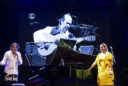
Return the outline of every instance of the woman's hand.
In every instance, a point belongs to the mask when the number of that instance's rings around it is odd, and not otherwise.
[[[110,75],[113,75],[113,73],[111,69],[109,72]]]
[[[96,66],[96,59],[91,66],[91,67],[86,70],[88,71],[89,73],[91,69]]]
[[[88,71],[86,72],[90,72],[90,68],[86,70]]]

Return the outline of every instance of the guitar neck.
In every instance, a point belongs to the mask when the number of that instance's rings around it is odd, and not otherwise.
[[[87,39],[85,37],[82,37],[78,38],[74,38],[70,40],[77,40],[75,41],[80,40],[82,41]]]
[[[78,42],[86,40],[87,41],[95,41],[96,39],[96,37],[94,36],[89,36],[85,37],[75,38],[72,39],[75,40]]]

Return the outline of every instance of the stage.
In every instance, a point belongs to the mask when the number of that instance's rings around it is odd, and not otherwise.
[[[100,51],[100,43],[106,43],[108,47],[109,52],[113,53],[113,57],[115,58],[116,62],[114,62],[115,86],[128,86],[128,66],[127,62],[128,58],[127,59],[128,41],[128,14],[127,12],[128,8],[128,4],[127,0],[69,0],[51,0],[53,1],[47,0],[10,0],[12,1],[6,0],[1,0],[0,7],[1,12],[0,14],[1,18],[0,27],[1,25],[0,34],[0,61],[1,61],[6,51],[10,50],[10,44],[15,43],[13,42],[19,43],[20,47],[19,51],[21,52],[23,63],[19,68],[19,83],[23,83],[27,86],[33,86],[28,79],[34,75],[39,74],[35,71],[39,71],[39,69],[46,66],[58,68],[57,66],[60,66],[60,69],[66,66],[68,68],[64,70],[67,71],[68,77],[64,77],[53,82],[45,80],[43,81],[49,85],[52,83],[56,86],[97,86],[97,68],[95,67],[92,71],[93,78],[89,79],[77,79],[84,77],[82,74],[86,71],[95,59]],[[43,41],[37,42],[35,41],[34,34],[37,30],[38,31],[42,30],[48,27],[54,27],[55,31],[61,23],[59,21],[63,18],[64,14],[69,14],[72,18],[72,23],[67,23],[70,27],[68,32],[71,32],[70,37],[74,35],[74,39],[67,40],[67,38],[63,37],[68,41],[64,41],[64,46],[68,46],[64,50],[58,46],[60,39],[56,41],[55,39],[53,42],[54,37],[56,37],[56,34],[48,35],[45,36],[46,42],[41,38]],[[3,81],[3,76],[4,66],[0,66],[0,86]],[[50,49],[54,49],[50,52],[42,53],[42,50],[44,50],[43,52],[50,50]],[[34,85],[44,84],[40,82],[35,82]],[[70,75],[71,74],[70,67],[72,67],[72,79]],[[78,43],[78,39],[82,39],[82,41]],[[81,76],[76,78],[77,74]],[[53,48],[51,44],[55,45]],[[40,38],[40,34],[37,38]],[[45,31],[48,32],[50,31]],[[63,62],[64,59],[64,64]],[[58,76],[53,76],[56,77]]]

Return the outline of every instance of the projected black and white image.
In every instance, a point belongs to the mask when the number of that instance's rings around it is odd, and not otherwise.
[[[67,43],[65,42],[71,50],[77,53],[80,53],[90,55],[95,55],[100,51],[97,49],[99,46],[98,44],[102,42],[106,42],[109,44],[111,43],[111,39],[110,35],[107,35],[107,33],[111,33],[110,28],[110,18],[109,13],[92,13],[86,12],[88,13],[82,12],[78,13],[72,12],[68,13],[62,12],[59,13],[55,12],[43,12],[41,11],[31,12],[24,10],[19,14],[21,14],[20,19],[20,33],[19,38],[25,46],[25,55],[29,64],[30,65],[35,66],[39,66],[49,64],[51,64],[52,58],[54,58],[54,54],[55,54],[61,39],[68,41]]]

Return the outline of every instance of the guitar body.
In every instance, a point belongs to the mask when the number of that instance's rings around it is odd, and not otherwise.
[[[57,48],[58,44],[56,43],[57,41],[58,43],[61,38],[66,39],[67,39],[64,34],[64,33],[59,34],[55,35],[50,34],[46,33],[43,33],[43,36],[41,40],[42,42],[38,45],[42,45],[38,48],[38,53],[43,56],[46,56],[52,54],[55,49]],[[85,40],[88,41],[95,41],[96,40],[95,36],[89,36],[80,38],[75,38],[73,39],[78,41],[76,42],[80,42]]]
[[[38,53],[43,56],[46,56],[52,54],[52,53],[57,47],[58,46],[54,43],[50,43],[47,49],[45,48],[40,48],[42,47],[38,48]]]
[[[52,54],[55,49],[56,49],[58,45],[57,46],[57,41],[58,43],[61,38],[67,39],[66,38],[64,35],[65,34],[59,34],[55,35],[44,33],[43,35],[45,39],[42,39],[46,42],[42,42],[41,46],[38,48],[38,53],[43,56],[46,56]]]

